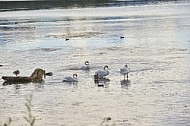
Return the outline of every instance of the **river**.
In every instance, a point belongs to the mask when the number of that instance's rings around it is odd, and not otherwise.
[[[3,85],[4,80],[0,79],[0,124],[7,121],[10,116],[12,125],[17,126],[23,126],[27,124],[24,118],[27,114],[27,110],[25,105],[27,96],[32,95],[31,106],[32,115],[35,117],[35,126],[94,126],[105,125],[128,126],[190,126],[190,23],[190,1],[151,2],[146,3],[129,3],[121,0],[119,4],[110,2],[106,4],[102,3],[85,6],[87,4],[67,5],[66,7],[56,6],[52,7],[26,8],[17,7],[13,9],[9,8],[1,8],[0,15],[0,64],[3,65],[0,69],[0,76],[13,76],[13,71],[18,69],[20,72],[19,76],[30,76],[34,69],[41,68],[49,72],[53,72],[53,76],[46,76],[44,83],[38,83]],[[107,82],[102,82],[103,87],[98,86],[94,81],[93,76],[98,69],[103,69],[104,65],[108,65],[110,74],[106,77],[111,80]],[[130,69],[129,81],[125,81],[119,71],[126,63]],[[62,82],[65,76],[72,76],[75,72],[78,76],[78,84],[73,84]],[[88,71],[84,71],[79,68],[88,60],[92,68]]]

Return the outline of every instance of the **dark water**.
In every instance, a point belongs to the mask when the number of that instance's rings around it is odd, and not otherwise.
[[[3,66],[0,69],[0,76],[13,75],[12,72],[18,68],[20,71],[20,76],[30,76],[34,69],[41,68],[53,72],[53,76],[45,78],[45,83],[9,85],[6,86],[0,85],[0,122],[6,122],[9,116],[12,120],[11,125],[19,126],[28,124],[23,118],[27,113],[25,105],[26,97],[31,94],[33,95],[32,106],[32,112],[36,119],[35,125],[45,126],[50,125],[54,126],[67,125],[71,126],[82,125],[118,125],[135,126],[137,125],[148,126],[152,125],[157,126],[186,126],[190,125],[190,65],[190,5],[189,1],[169,1],[165,2],[161,1],[138,4],[122,5],[117,6],[111,2],[112,6],[105,6],[105,2],[99,2],[92,6],[82,7],[77,6],[65,7],[59,7],[55,6],[47,9],[43,8],[35,9],[17,9],[3,8],[0,13],[0,62]],[[102,69],[104,65],[108,65],[110,73],[108,77],[110,81],[101,83],[105,87],[100,87],[94,83],[93,76],[96,70]],[[119,74],[119,69],[123,67],[127,63],[131,70],[128,83],[123,80],[123,76]],[[64,76],[72,76],[73,73],[77,73],[79,82],[75,85],[62,82]],[[91,70],[87,71],[79,70],[86,60],[90,61]],[[112,119],[107,122],[102,122],[107,117]],[[120,36],[125,36],[121,40]],[[64,40],[69,37],[69,41]],[[0,80],[1,85],[4,80]]]
[[[73,8],[78,7],[76,8],[94,7],[101,7],[126,6],[146,5],[151,4],[157,4],[161,2],[166,2],[164,3],[171,2],[179,3],[189,1],[187,0],[1,0],[0,3],[0,11],[6,11],[25,10],[31,10],[42,9],[61,8]]]

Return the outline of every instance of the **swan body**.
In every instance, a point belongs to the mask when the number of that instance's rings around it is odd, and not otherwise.
[[[77,82],[78,81],[77,78],[77,74],[73,74],[73,77],[65,77],[63,81],[64,82]]]
[[[109,75],[109,71],[107,70],[108,68],[107,64],[105,67],[104,65],[104,70],[99,70],[95,72],[95,75],[97,75],[101,78],[105,77],[105,76]]]
[[[83,70],[89,70],[90,68],[89,61],[85,61],[84,65],[80,68]]]
[[[120,69],[120,72],[123,76],[124,74],[124,81],[125,79],[125,75],[127,75],[127,81],[128,79],[128,74],[130,71],[130,70],[126,64],[124,67]]]

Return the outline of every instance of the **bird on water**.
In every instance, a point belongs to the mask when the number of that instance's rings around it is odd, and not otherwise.
[[[78,81],[77,76],[77,74],[73,74],[73,77],[69,76],[70,77],[65,77],[63,81],[64,82],[77,82]]]
[[[95,75],[97,75],[101,78],[105,77],[105,76],[109,75],[108,66],[107,65],[103,67],[105,68],[103,70],[99,70],[95,72]]]
[[[89,70],[90,68],[89,61],[85,61],[84,65],[80,68],[83,70]]]
[[[21,73],[20,72],[19,70],[18,70],[14,71],[13,74],[15,74],[16,76]]]
[[[127,81],[128,79],[128,75],[130,71],[130,69],[129,69],[127,64],[122,68],[121,67],[120,72],[123,76],[124,74],[124,81],[125,79],[126,74],[127,76]]]

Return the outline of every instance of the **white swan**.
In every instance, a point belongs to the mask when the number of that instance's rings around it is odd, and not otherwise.
[[[127,64],[122,68],[121,67],[120,72],[123,76],[124,74],[124,81],[125,79],[125,75],[127,75],[127,81],[128,79],[128,74],[130,71],[130,70],[127,65]]]
[[[77,82],[78,81],[77,78],[77,74],[73,74],[73,77],[65,77],[63,81],[64,82]]]
[[[105,76],[109,75],[109,71],[107,70],[108,68],[107,64],[105,67],[104,65],[104,70],[99,70],[95,72],[95,75],[97,75],[101,78],[105,77]]]
[[[80,68],[83,70],[89,70],[90,68],[89,61],[85,61],[84,65]]]

